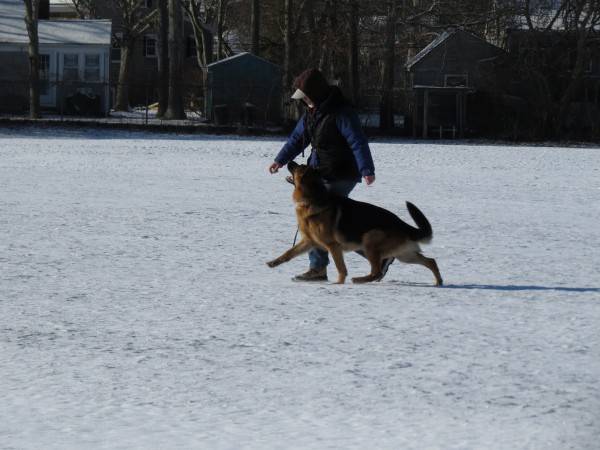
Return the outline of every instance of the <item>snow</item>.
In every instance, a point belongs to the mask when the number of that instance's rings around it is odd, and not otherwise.
[[[272,270],[263,264],[290,247],[295,227],[290,185],[265,170],[284,140],[34,128],[0,128],[0,418],[0,447],[23,449],[240,448],[593,449],[600,437],[600,296],[598,224],[600,209],[600,153],[598,148],[559,148],[440,142],[380,141],[372,144],[378,179],[372,187],[358,186],[351,196],[388,208],[410,221],[403,202],[412,200],[431,220],[435,237],[424,253],[436,258],[447,286],[434,289],[432,276],[425,268],[394,264],[383,282],[369,285],[297,284],[289,279],[308,265],[304,256]],[[367,263],[351,253],[345,257],[351,277],[367,273]]]

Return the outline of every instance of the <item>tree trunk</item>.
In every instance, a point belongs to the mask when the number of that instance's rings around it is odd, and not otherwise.
[[[260,53],[259,42],[260,20],[260,0],[252,0],[251,21],[251,31],[252,35],[251,48],[251,53],[258,56]]]
[[[183,47],[182,18],[182,8],[179,0],[169,0],[169,37],[168,41],[169,53],[169,78],[168,107],[163,118],[171,120],[180,120],[185,118],[185,113],[183,103],[183,93],[182,89],[183,73],[183,62],[182,51]]]
[[[306,14],[305,16],[310,38],[309,39],[310,51],[308,60],[309,60],[311,66],[316,66],[317,62],[317,55],[319,46],[319,42],[316,22],[314,10],[314,5],[313,0],[306,0]]]
[[[191,0],[188,4],[187,9],[187,13],[192,25],[196,49],[196,57],[199,68],[205,69],[207,65],[211,63],[213,58],[213,44],[212,46],[213,36],[207,29],[200,16],[199,4],[195,0]]]
[[[588,44],[589,36],[589,32],[585,29],[578,30],[576,50],[576,57],[574,66],[571,72],[571,75],[567,85],[558,101],[557,116],[553,125],[554,132],[558,134],[552,137],[561,138],[561,132],[567,120],[568,109],[575,93],[580,88],[583,81],[584,65],[586,57],[586,44]],[[587,24],[587,19],[582,23]]]
[[[117,111],[129,111],[129,95],[130,73],[131,64],[130,63],[135,41],[129,37],[124,37],[121,43],[121,54],[117,89],[116,102],[114,109]]]
[[[26,11],[26,15],[25,19],[29,40],[28,52],[29,56],[29,110],[31,118],[36,119],[40,117],[40,88],[39,65],[39,49],[38,28],[39,0],[24,0]]]
[[[358,104],[359,88],[359,75],[358,52],[358,23],[359,19],[358,2],[357,0],[352,0],[350,7],[350,36],[349,59],[349,86],[351,99],[354,104]]]
[[[223,27],[225,8],[225,0],[218,0],[217,19],[217,60],[220,60],[224,58],[223,37]]]
[[[394,77],[395,55],[395,48],[396,16],[397,10],[395,4],[391,4],[388,9],[385,37],[385,48],[383,65],[382,70],[382,82],[380,112],[380,128],[386,130],[393,128],[393,97]]]
[[[335,31],[337,27],[337,5],[335,0],[326,0],[323,20],[326,29],[322,31],[321,52],[318,64],[318,69],[324,74],[326,78],[331,78],[335,75],[333,70],[334,60],[334,47]]]
[[[293,0],[285,0],[284,9],[284,50],[283,73],[284,92],[287,92],[291,87],[291,57],[292,35],[292,19],[291,19],[293,12]]]
[[[168,5],[163,1],[158,1],[159,23],[159,34],[158,38],[159,54],[159,84],[158,91],[159,105],[157,113],[157,117],[163,117],[166,111],[168,104],[169,82],[169,60],[168,37],[169,24]]]
[[[283,104],[284,118],[291,121],[294,117],[294,106],[293,102],[289,100],[291,96],[292,92],[291,55],[292,47],[292,26],[293,0],[285,0],[284,7],[284,27],[283,31],[284,37],[284,50],[283,73],[283,77],[282,81],[283,85]]]
[[[207,60],[205,40],[204,31],[200,27],[196,28],[194,27],[194,35],[196,59],[198,66],[203,69],[207,66]]]
[[[206,65],[211,64],[213,61],[214,53],[213,36],[211,32],[203,28],[202,27],[203,41],[203,50],[202,48],[205,64]]]
[[[213,62],[214,47],[213,43],[214,35],[206,28],[207,27],[198,20],[195,26],[194,24],[194,32],[196,44],[196,52],[200,67],[204,69]]]

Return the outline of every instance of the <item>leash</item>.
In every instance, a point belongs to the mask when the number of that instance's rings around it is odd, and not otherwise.
[[[299,226],[296,231],[292,246],[292,247],[295,246],[297,238],[299,231]]]

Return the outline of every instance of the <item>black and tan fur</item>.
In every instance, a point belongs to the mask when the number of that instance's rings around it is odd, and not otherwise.
[[[356,283],[376,281],[382,278],[381,267],[383,259],[393,257],[405,263],[423,265],[432,271],[438,286],[443,283],[436,261],[421,254],[419,242],[429,242],[432,237],[432,229],[427,219],[417,207],[407,201],[407,208],[418,228],[409,225],[392,213],[377,206],[330,194],[326,189],[317,171],[307,166],[292,162],[287,165],[292,175],[295,188],[293,194],[299,228],[303,239],[296,245],[277,258],[267,263],[271,267],[275,267],[317,247],[327,250],[332,257],[338,271],[338,283],[344,283],[347,276],[347,271],[343,255],[347,251],[362,251],[371,265],[371,270],[368,275],[351,279]]]

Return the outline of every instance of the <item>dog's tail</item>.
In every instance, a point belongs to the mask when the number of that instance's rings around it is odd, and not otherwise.
[[[412,218],[416,224],[418,228],[414,230],[410,238],[415,241],[428,242],[432,239],[433,234],[432,232],[432,228],[428,220],[422,212],[413,204],[407,201],[406,204],[408,210]]]

